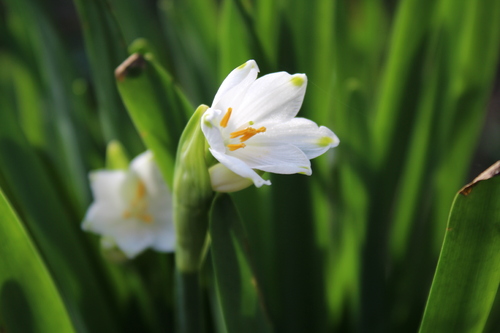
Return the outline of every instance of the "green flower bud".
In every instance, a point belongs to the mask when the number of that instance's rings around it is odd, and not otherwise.
[[[207,163],[205,159],[206,151],[206,142],[200,126],[201,116],[209,107],[201,104],[197,109],[189,121],[181,137],[178,148],[174,176],[174,220],[177,238],[176,251],[176,265],[182,273],[195,272],[200,268],[205,243],[207,238],[208,214],[214,193],[212,189]]]
[[[108,143],[106,153],[106,169],[111,170],[127,170],[129,167],[130,160],[124,148],[118,140],[113,140]]]

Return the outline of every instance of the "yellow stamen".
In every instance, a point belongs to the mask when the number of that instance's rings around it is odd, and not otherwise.
[[[145,213],[137,217],[141,220],[146,223],[149,223],[153,222],[153,218],[152,215],[148,214],[145,214]]]
[[[220,126],[224,128],[226,127],[230,118],[232,112],[232,108],[230,107],[222,119],[220,123]]]
[[[146,189],[145,184],[141,181],[140,180],[136,190],[136,197],[134,201],[143,199],[146,194]]]
[[[237,137],[241,136],[240,141],[241,142],[243,142],[249,139],[255,135],[259,133],[262,133],[266,131],[266,127],[260,127],[259,129],[251,128],[253,127],[249,127],[247,128],[242,130],[236,131],[230,134],[230,138],[233,139]]]
[[[226,146],[228,147],[230,151],[234,151],[240,148],[244,148],[246,145],[243,143],[239,143],[241,144],[230,144]]]
[[[146,223],[150,223],[154,221],[153,216],[147,213],[148,208],[148,204],[146,200],[146,188],[145,184],[141,181],[139,181],[136,190],[135,196],[130,203],[129,209],[125,210],[121,216],[126,219],[131,218],[136,218]]]

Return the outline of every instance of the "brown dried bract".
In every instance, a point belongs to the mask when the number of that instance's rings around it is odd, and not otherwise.
[[[499,175],[500,173],[500,161],[498,161],[495,163],[486,170],[483,172],[470,183],[464,186],[459,192],[459,193],[464,195],[468,195],[471,193],[472,189],[478,182],[492,178]]]
[[[118,81],[123,81],[127,75],[130,69],[144,68],[146,64],[146,61],[141,54],[137,53],[133,53],[135,54],[130,55],[126,60],[115,69],[115,76]]]

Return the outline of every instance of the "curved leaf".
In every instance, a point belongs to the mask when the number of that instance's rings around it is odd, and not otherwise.
[[[482,174],[472,183],[463,188],[456,196],[453,204],[439,261],[421,326],[420,332],[482,332],[500,284],[500,177],[496,177],[500,171],[500,161]]]
[[[115,73],[120,94],[135,125],[146,145],[154,154],[167,183],[172,186],[173,173],[178,142],[189,115],[193,113],[193,108],[182,93],[175,85],[169,75],[154,59],[152,55],[148,54],[144,56],[136,53],[131,56],[116,69]]]
[[[213,205],[210,226],[210,235],[212,240],[211,251],[217,290],[228,332],[272,332],[271,325],[266,313],[262,295],[254,272],[250,263],[245,232],[238,214],[230,197],[226,195],[218,196]]]
[[[75,332],[73,325],[54,282],[41,257],[16,214],[7,201],[0,189],[0,251],[2,255],[0,261],[0,331],[4,332]]]

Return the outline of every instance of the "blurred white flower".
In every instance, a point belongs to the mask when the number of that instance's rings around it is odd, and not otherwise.
[[[204,114],[201,121],[202,130],[210,146],[209,151],[224,166],[216,165],[210,169],[214,191],[227,192],[239,190],[248,186],[252,182],[258,187],[271,184],[270,180],[265,180],[254,170],[283,174],[299,173],[308,175],[312,174],[310,160],[339,145],[339,139],[331,130],[323,126],[319,127],[313,121],[303,118],[295,118],[302,104],[307,84],[306,74],[297,74],[291,75],[285,72],[272,73],[256,79],[259,71],[255,60],[250,60],[231,72],[221,85],[210,108]]]
[[[170,252],[174,250],[175,242],[175,234],[172,215],[172,198],[150,151],[146,151],[131,162],[129,170],[102,170],[91,172],[89,177],[94,200],[87,212],[82,225],[84,230],[96,233],[115,243],[125,254],[128,258],[132,258],[147,248],[163,252]]]

